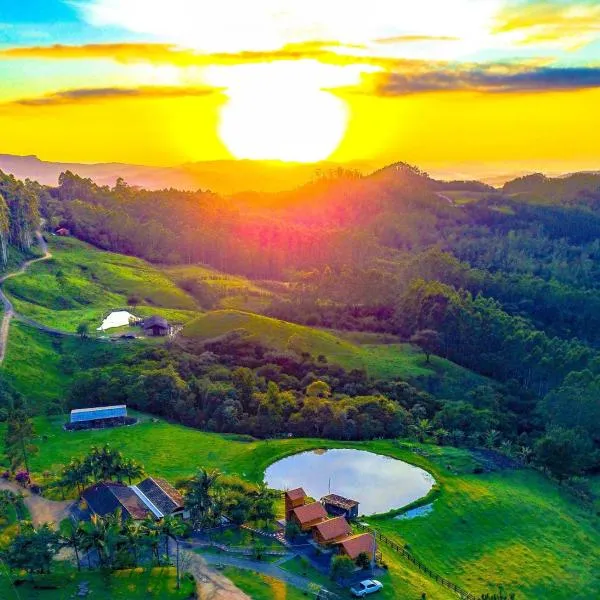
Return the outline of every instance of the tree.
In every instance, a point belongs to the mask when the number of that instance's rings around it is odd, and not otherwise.
[[[76,333],[79,335],[81,339],[84,339],[88,336],[89,332],[89,326],[87,323],[83,322],[77,326]]]
[[[180,586],[180,553],[178,536],[183,535],[186,528],[185,524],[178,518],[171,515],[167,515],[159,522],[158,526],[160,533],[165,536],[166,544],[165,542],[167,560],[169,560],[169,540],[172,539],[176,544],[176,556],[177,584],[177,590]]]
[[[130,486],[132,481],[133,480],[138,479],[144,474],[144,470],[142,466],[135,461],[131,460],[126,460],[122,463],[120,471],[120,475],[127,478]]]
[[[438,353],[440,346],[440,335],[437,331],[430,329],[425,329],[417,331],[410,339],[410,342],[420,348],[426,357],[426,362],[430,364],[430,355],[433,353]]]
[[[29,462],[29,455],[37,452],[37,447],[31,443],[35,436],[35,432],[32,421],[24,410],[20,409],[15,409],[10,411],[7,420],[7,425],[5,441],[5,451],[13,470],[16,470],[19,466],[24,465],[28,474],[30,473]]]
[[[75,555],[78,572],[81,570],[81,562],[80,551],[84,549],[84,534],[81,526],[81,522],[75,524],[71,519],[66,520],[64,527],[61,523],[61,537],[66,546],[73,548]]]
[[[317,397],[326,398],[331,395],[331,389],[329,385],[325,382],[318,380],[308,385],[306,389],[306,395],[312,397]]]
[[[360,568],[364,570],[368,569],[371,565],[371,558],[367,552],[361,552],[357,557],[355,561],[355,564]]]
[[[331,575],[334,580],[339,580],[343,584],[348,577],[354,572],[355,564],[350,557],[343,555],[339,555],[334,557],[331,563]]]
[[[68,491],[76,488],[79,494],[81,493],[83,488],[89,477],[89,472],[86,464],[78,459],[72,459],[69,464],[62,468],[61,476],[55,485],[64,491],[64,490]]]
[[[208,471],[201,467],[194,478],[188,482],[188,490],[185,497],[185,505],[190,514],[190,519],[194,527],[199,528],[205,527],[214,523],[214,509],[215,505],[212,490],[221,474],[218,470]]]
[[[537,463],[547,469],[560,482],[571,476],[580,474],[586,470],[593,461],[594,447],[586,431],[582,429],[570,429],[556,428],[551,430],[538,440],[535,445],[535,454]]]
[[[37,573],[49,573],[52,560],[60,548],[60,539],[57,533],[51,529],[49,524],[45,524],[36,529],[31,523],[26,523],[21,526],[21,530],[10,543],[5,554],[6,563],[13,569],[23,569],[30,574]]]
[[[261,482],[258,487],[254,500],[254,504],[252,512],[254,518],[258,521],[264,520],[266,526],[268,522],[274,519],[276,514],[274,506],[275,496],[273,492],[269,490],[265,483]]]

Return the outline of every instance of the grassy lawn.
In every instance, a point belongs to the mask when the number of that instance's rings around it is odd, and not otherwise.
[[[388,570],[383,573],[378,573],[376,578],[384,584],[384,589],[373,598],[391,599],[402,598],[419,600],[422,594],[426,593],[428,598],[449,600],[457,597],[424,576],[409,563],[385,554],[385,559],[388,565]],[[344,598],[352,598],[348,586],[339,586],[328,577],[305,563],[300,558],[296,557],[284,562],[281,567],[295,574],[304,576]],[[370,578],[370,571],[364,573],[364,579]]]
[[[82,340],[77,337],[58,337],[47,334],[14,320],[11,325],[6,357],[1,369],[2,375],[22,394],[36,412],[44,412],[49,405],[54,404],[59,408],[63,404],[73,373],[77,371],[79,365],[99,364],[105,361],[117,359],[127,353],[129,344],[150,343],[139,341],[98,342],[91,340]]]
[[[238,588],[244,592],[254,600],[302,600],[307,597],[303,592],[281,581],[274,578],[247,570],[231,567],[227,567],[223,570],[223,574],[233,582]]]
[[[392,456],[423,467],[432,473],[442,489],[430,515],[409,520],[398,520],[388,517],[370,519],[375,527],[401,543],[408,544],[415,555],[442,575],[473,592],[493,591],[499,582],[525,599],[588,599],[600,596],[600,583],[596,568],[600,561],[600,525],[596,516],[572,500],[555,485],[536,472],[528,470],[509,470],[477,475],[472,474],[474,461],[468,450],[421,445],[418,455],[412,446],[383,440],[359,443],[340,443],[306,439],[293,439],[245,442],[230,436],[207,433],[160,421],[155,423],[148,419],[135,426],[102,431],[66,432],[60,428],[65,419],[37,418],[40,452],[32,458],[33,470],[38,473],[47,470],[55,471],[72,457],[84,455],[91,445],[108,441],[125,454],[142,462],[148,473],[163,476],[174,482],[193,473],[197,466],[216,467],[227,473],[240,475],[252,481],[261,481],[265,467],[292,452],[321,447],[354,447]],[[407,563],[382,546],[384,557],[389,566],[389,587],[410,594],[418,590],[427,591],[433,585]],[[443,590],[428,591],[428,597],[445,598]]]
[[[35,577],[41,584],[45,581],[57,585],[58,589],[39,589],[29,582],[13,587],[1,571],[0,576],[0,597],[4,600],[65,600],[75,597],[80,582],[88,582],[92,598],[118,600],[131,600],[152,598],[161,599],[180,599],[189,598],[195,588],[194,583],[187,578],[182,578],[181,590],[176,590],[176,574],[174,568],[132,569],[118,571],[108,574],[104,574],[98,571],[85,571],[78,573],[71,567],[58,563],[55,567],[55,572],[50,575]]]
[[[50,250],[53,255],[52,259],[32,265],[25,275],[8,280],[5,285],[6,290],[13,300],[16,311],[44,324],[73,332],[81,322],[87,323],[92,331],[100,325],[102,320],[110,311],[126,308],[128,295],[137,295],[141,301],[136,311],[142,316],[151,313],[161,314],[173,320],[185,321],[190,319],[197,309],[196,301],[160,271],[143,260],[118,254],[101,251],[73,238],[50,238]]]

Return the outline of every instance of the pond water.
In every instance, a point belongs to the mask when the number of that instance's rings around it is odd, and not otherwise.
[[[287,457],[269,466],[265,472],[265,481],[269,487],[282,490],[302,487],[309,496],[318,499],[329,493],[334,493],[360,502],[359,510],[361,515],[382,513],[399,508],[426,495],[435,483],[433,477],[424,470],[399,460],[365,451],[346,449],[331,449],[305,452]]]
[[[104,320],[102,324],[98,329],[99,331],[129,325],[129,318],[136,318],[132,314],[127,311],[116,311],[109,314]]]

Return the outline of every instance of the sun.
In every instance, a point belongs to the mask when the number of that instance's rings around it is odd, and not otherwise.
[[[272,160],[295,162],[317,162],[328,158],[340,144],[345,133],[348,119],[346,104],[332,93],[318,89],[296,89],[263,91],[233,90],[228,101],[221,109],[219,129],[220,137],[232,155],[239,159]]]

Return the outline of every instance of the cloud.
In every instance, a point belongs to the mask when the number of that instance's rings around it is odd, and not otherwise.
[[[495,33],[514,33],[520,36],[516,43],[525,44],[541,44],[548,43],[572,49],[581,47],[600,37],[600,3],[596,0],[538,0],[531,2],[510,3],[499,13],[493,31]]]
[[[461,39],[455,36],[445,36],[441,35],[437,36],[423,35],[399,35],[397,36],[385,37],[374,40],[375,43],[380,44],[395,44],[410,43],[433,42],[455,42]]]
[[[530,67],[497,64],[493,65],[447,66],[443,69],[425,70],[410,70],[391,72],[375,75],[375,93],[384,96],[394,96],[430,92],[459,91],[473,91],[487,93],[530,92],[544,92],[586,89],[600,87],[600,67],[561,68],[548,66]]]
[[[112,87],[102,88],[86,88],[65,90],[40,96],[15,100],[8,104],[33,107],[64,105],[123,99],[175,98],[184,97],[200,97],[218,93],[219,89],[206,87],[148,86],[147,87],[129,88]]]
[[[308,41],[303,43],[288,44],[279,49],[270,51],[243,51],[232,53],[202,53],[187,49],[182,49],[170,44],[148,43],[114,43],[98,44],[37,46],[8,48],[0,50],[0,59],[81,60],[107,59],[122,63],[141,63],[166,64],[180,67],[267,62],[287,60],[312,59],[345,64],[353,61],[352,50],[356,50],[357,46],[344,45],[334,41]],[[347,54],[336,54],[335,49],[344,50]],[[353,62],[360,62],[360,57]]]

